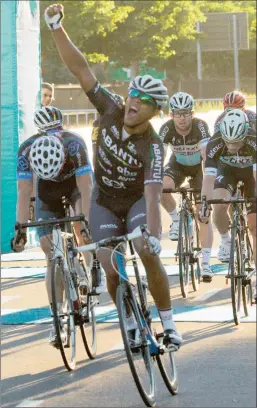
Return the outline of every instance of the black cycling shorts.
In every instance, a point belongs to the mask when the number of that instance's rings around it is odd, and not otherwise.
[[[234,194],[238,181],[244,182],[244,196],[250,198],[255,198],[255,180],[253,176],[253,167],[243,168],[238,168],[227,165],[220,162],[219,163],[217,171],[217,175],[214,186],[214,189],[222,188],[227,190],[232,195]],[[247,213],[256,213],[256,202],[247,204]]]
[[[144,195],[142,197],[123,212],[118,213],[111,210],[109,203],[106,207],[104,204],[104,196],[99,202],[99,191],[97,186],[95,186],[91,200],[89,219],[89,224],[92,237],[94,242],[113,236],[118,236],[130,233],[138,226],[146,223],[146,205]]]
[[[164,168],[164,176],[170,177],[175,183],[175,188],[179,188],[188,176],[192,177],[189,182],[191,188],[197,188],[201,189],[202,187],[203,174],[202,169],[202,165],[200,164],[193,166],[184,166],[178,163],[176,159],[175,155],[172,155],[168,163]],[[197,203],[201,203],[201,192],[194,194],[195,202]]]
[[[64,196],[71,202],[71,206],[75,211],[75,204],[78,199],[82,197],[77,187],[76,182],[75,175],[72,178],[61,183],[43,180],[41,179],[37,180],[36,189],[36,220],[47,220],[55,218],[63,218],[65,215],[65,213],[62,202],[62,197]],[[53,227],[51,226],[39,227],[38,226],[37,230],[39,238],[51,234]]]

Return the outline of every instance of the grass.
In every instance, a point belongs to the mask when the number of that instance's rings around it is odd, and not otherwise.
[[[196,100],[195,106],[195,110],[198,112],[207,112],[211,110],[223,110],[223,107],[222,100],[218,100],[220,101],[211,101],[197,102]],[[252,106],[256,106],[256,94],[246,94],[245,92],[246,100],[246,106],[250,108]]]

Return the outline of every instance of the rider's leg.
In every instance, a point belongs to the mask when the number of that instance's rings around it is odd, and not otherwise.
[[[107,208],[97,203],[96,200],[98,192],[95,190],[92,195],[90,211],[89,217],[89,221],[90,229],[93,241],[96,242],[102,239],[108,238],[112,236],[118,236],[122,235],[126,232],[125,225],[120,218],[116,216],[113,212]],[[111,258],[112,252],[112,248],[106,248],[100,249],[97,253],[97,257],[103,268],[106,274],[107,286],[108,291],[115,304],[116,301],[116,293],[117,287],[119,283],[119,275],[115,270],[113,266]]]
[[[228,214],[229,204],[214,204],[213,207],[213,219],[214,223],[220,234],[221,238],[221,242],[218,253],[218,259],[221,261],[228,262],[230,258],[230,247],[231,239],[229,229],[230,218]],[[218,169],[216,180],[215,179],[213,198],[216,199],[227,199],[231,197],[236,186],[237,179],[236,176],[236,170],[227,165],[220,163]]]
[[[164,177],[163,188],[169,188],[173,189],[178,186],[182,184],[185,178],[184,174],[183,174],[181,166],[177,163],[175,158],[172,156],[168,164],[164,168]],[[179,224],[179,217],[176,206],[176,201],[171,193],[163,193],[161,199],[161,204],[166,210],[170,216],[172,221],[171,228],[169,234],[169,238],[172,240],[178,240]]]
[[[182,340],[181,336],[177,332],[173,318],[173,314],[170,297],[169,284],[167,273],[159,257],[151,255],[145,247],[145,243],[142,238],[137,238],[133,243],[137,252],[138,253],[145,268],[147,276],[149,290],[159,311],[164,330],[164,331],[168,330],[167,335],[170,339],[171,343],[179,345],[181,344]],[[127,217],[127,222],[128,232],[133,231],[138,226],[146,223],[146,218],[145,199],[143,197],[131,207]]]

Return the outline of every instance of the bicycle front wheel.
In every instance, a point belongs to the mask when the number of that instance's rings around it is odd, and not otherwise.
[[[90,359],[94,359],[96,355],[97,345],[96,328],[96,324],[95,307],[97,304],[97,297],[91,295],[92,289],[92,281],[91,276],[88,272],[83,262],[82,261],[81,266],[83,269],[87,282],[87,294],[86,296],[87,300],[86,304],[82,304],[81,298],[81,294],[79,294],[80,299],[80,303],[82,306],[82,314],[80,317],[80,327],[83,343],[88,356]]]
[[[241,312],[241,286],[242,281],[240,277],[242,273],[242,255],[241,240],[236,227],[232,227],[231,234],[231,250],[230,257],[229,270],[231,282],[231,294],[233,315],[235,324],[238,325],[240,324]]]
[[[158,354],[156,357],[157,363],[162,377],[167,388],[172,395],[176,395],[178,392],[178,381],[176,365],[174,356],[174,352],[170,351],[168,351],[163,354]]]
[[[53,321],[56,333],[57,341],[56,347],[60,350],[63,361],[67,369],[70,371],[74,370],[76,363],[76,344],[75,333],[74,306],[70,297],[69,284],[66,278],[63,261],[61,257],[54,259],[52,264],[51,279],[52,301]],[[60,297],[63,290],[63,302],[57,301],[61,298]],[[60,310],[60,304],[62,304],[62,310]],[[58,298],[57,294],[59,294],[59,299]]]
[[[195,213],[192,215],[193,223],[193,235],[191,239],[190,240],[192,255],[191,272],[191,278],[192,282],[193,290],[196,291],[200,288],[199,287],[201,279],[201,273],[200,268],[199,259],[200,258],[196,257],[197,253],[201,250],[200,243],[199,233],[199,229]]]
[[[178,245],[179,265],[179,273],[181,292],[183,297],[186,298],[188,294],[189,278],[189,248],[188,225],[188,220],[184,210],[181,210],[180,216],[179,233]]]
[[[123,283],[118,286],[116,294],[116,304],[118,312],[119,320],[124,346],[131,372],[138,390],[146,406],[151,407],[156,406],[155,387],[155,381],[153,369],[152,359],[147,338],[147,330],[141,330],[141,326],[139,322],[146,322],[140,312],[140,308],[135,305],[130,296],[130,289],[128,285]],[[136,333],[138,334],[135,339],[131,338],[131,330],[127,330],[126,319],[128,309],[131,312],[137,325]]]

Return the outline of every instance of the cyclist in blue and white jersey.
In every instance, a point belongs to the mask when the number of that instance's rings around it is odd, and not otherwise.
[[[64,210],[61,197],[65,196],[70,201],[76,215],[83,213],[88,219],[91,195],[93,187],[92,176],[92,170],[85,142],[80,136],[73,132],[63,129],[62,122],[62,113],[57,107],[47,106],[36,111],[34,117],[35,124],[39,131],[21,144],[18,151],[17,160],[18,197],[17,208],[17,222],[22,223],[28,221],[28,215],[30,196],[33,189],[33,172],[36,176],[36,219],[47,220],[51,218],[60,218],[64,216]],[[50,305],[51,307],[51,261],[50,257],[51,249],[51,227],[40,227],[38,231],[40,245],[46,256],[47,263],[46,286]],[[11,241],[12,249],[16,252],[22,252],[27,240],[25,231],[22,231],[22,238],[16,234]],[[74,223],[75,228],[79,243],[83,245],[84,241],[81,232],[81,223]],[[50,343],[58,348],[56,333],[53,325],[50,335]],[[60,308],[62,300],[60,295],[59,302]]]
[[[205,158],[205,149],[210,136],[209,128],[206,122],[198,118],[194,117],[194,100],[190,94],[183,92],[176,92],[170,99],[171,119],[162,125],[159,133],[166,150],[169,145],[172,153],[168,163],[164,168],[164,188],[179,188],[184,181],[186,177],[191,176],[190,187],[201,189],[202,183],[202,162]],[[210,258],[213,235],[211,223],[206,224],[200,223],[200,238],[202,249],[202,257],[201,274],[205,282],[211,282],[213,274],[210,267]],[[175,198],[170,194],[162,194],[162,204],[171,217],[172,224],[169,235],[171,240],[178,240],[179,224],[179,216],[177,212]],[[201,199],[201,194],[194,194],[197,208],[199,210]]]
[[[223,119],[220,126],[220,131],[213,136],[208,143],[206,151],[206,158],[202,191],[202,196],[205,195],[209,199],[224,199],[232,196],[236,187],[238,181],[244,181],[244,191],[245,197],[252,198],[256,197],[256,172],[257,152],[256,131],[250,128],[247,116],[242,110],[235,109],[228,112]],[[229,263],[230,255],[231,238],[229,232],[229,227],[228,204],[214,204],[213,219],[221,237],[221,243],[218,254],[218,260]],[[256,202],[247,204],[248,220],[249,229],[253,239],[253,250],[255,265],[256,263]],[[209,217],[209,213],[206,218],[202,213],[201,217],[205,222]]]

